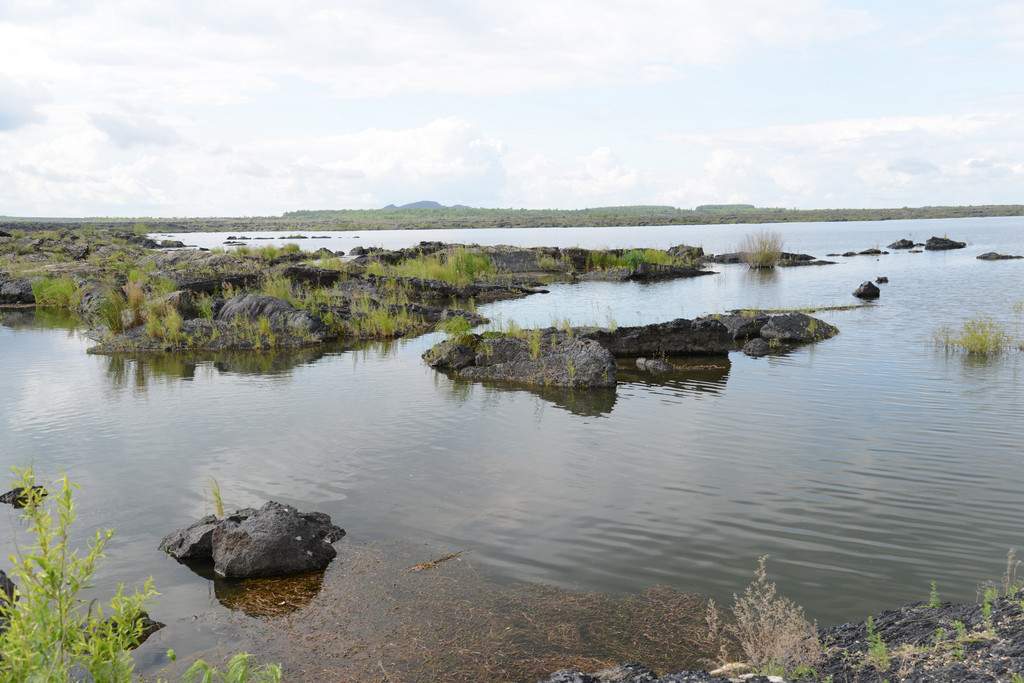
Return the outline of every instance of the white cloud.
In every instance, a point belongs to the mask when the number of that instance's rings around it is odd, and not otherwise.
[[[141,145],[169,146],[181,143],[181,138],[173,128],[160,123],[153,117],[143,114],[134,112],[125,114],[111,113],[94,113],[89,116],[91,123],[119,147],[125,149]]]
[[[45,119],[38,109],[38,105],[48,97],[40,87],[26,87],[6,78],[0,73],[0,131],[13,130],[32,123],[40,123]]]
[[[185,145],[159,149],[153,145],[145,154],[122,144],[112,150],[97,131],[87,140],[67,137],[36,148],[24,148],[17,154],[23,161],[17,164],[0,162],[0,206],[13,206],[22,215],[52,215],[52,205],[68,205],[72,216],[91,203],[104,208],[101,213],[117,212],[139,215],[226,214],[249,215],[303,208],[375,207],[427,198],[449,203],[493,204],[506,181],[502,145],[462,120],[447,117],[417,128],[400,130],[371,129],[351,134],[265,140],[232,147],[198,148]],[[130,126],[126,142],[134,142],[137,131]]]

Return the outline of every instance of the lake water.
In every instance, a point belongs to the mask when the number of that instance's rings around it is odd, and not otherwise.
[[[938,235],[969,242],[965,250],[835,258],[837,265],[751,272],[743,266],[714,266],[715,276],[655,284],[554,284],[546,294],[480,306],[479,313],[525,326],[569,319],[576,324],[639,324],[741,308],[856,304],[851,292],[864,280],[889,277],[875,306],[815,314],[841,329],[836,338],[781,356],[754,360],[733,352],[727,371],[661,378],[623,371],[615,392],[555,392],[462,383],[433,372],[419,357],[438,337],[283,354],[129,359],[86,355],[90,342],[70,320],[43,312],[6,312],[0,328],[0,449],[4,466],[33,461],[42,480],[66,475],[80,485],[78,541],[99,526],[117,529],[97,585],[101,592],[153,576],[161,595],[150,611],[173,626],[155,647],[189,649],[188,623],[194,615],[224,616],[209,583],[155,549],[161,536],[212,510],[204,495],[207,475],[218,479],[228,506],[276,500],[327,513],[349,532],[348,542],[401,538],[454,550],[466,549],[499,580],[545,582],[580,590],[637,592],[654,583],[704,593],[726,603],[750,581],[758,556],[770,553],[769,577],[823,625],[853,620],[927,596],[933,580],[944,600],[974,600],[982,582],[1000,578],[1008,548],[1024,546],[1024,353],[981,359],[946,353],[932,344],[933,331],[984,312],[1015,328],[1014,303],[1024,299],[1024,261],[978,262],[982,251],[1024,254],[1024,217],[765,226],[783,234],[786,250],[823,256]],[[333,233],[330,239],[302,240],[302,248],[402,247],[424,240],[488,244],[663,248],[686,242],[716,253],[734,250],[742,237],[761,225]],[[226,234],[174,235],[191,245],[218,246]],[[13,511],[10,518],[0,549],[8,555],[21,532]]]

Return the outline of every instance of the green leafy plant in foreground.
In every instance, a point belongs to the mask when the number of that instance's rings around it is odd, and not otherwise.
[[[20,479],[11,485],[25,489],[27,499],[21,514],[27,530],[35,539],[10,556],[10,577],[15,584],[14,601],[8,601],[6,592],[0,591],[0,617],[7,620],[7,628],[0,633],[0,680],[40,683],[63,683],[69,680],[90,680],[112,683],[132,682],[134,665],[130,652],[141,641],[143,625],[140,617],[143,607],[157,595],[150,578],[137,592],[126,596],[121,585],[107,605],[80,597],[81,592],[92,588],[91,582],[104,557],[103,549],[113,536],[113,530],[98,530],[83,555],[68,546],[71,526],[77,515],[72,493],[76,487],[64,475],[50,486],[50,494],[37,489],[33,467],[12,468]],[[200,659],[192,664],[182,678],[187,682],[278,683],[282,675],[280,667],[272,664],[252,669],[249,654],[241,653],[231,658],[224,672]],[[177,656],[170,650],[167,655],[173,663]]]
[[[929,595],[929,601],[928,606],[932,608],[936,608],[941,607],[942,603],[939,597],[935,581],[931,581],[931,589]]]
[[[880,634],[875,631],[874,626],[873,617],[869,617],[867,621],[868,660],[877,670],[882,671],[888,669],[890,660],[888,649]]]
[[[8,628],[0,636],[0,650],[4,654],[0,666],[0,679],[23,681],[64,681],[69,679],[73,667],[80,667],[96,681],[131,681],[133,666],[128,650],[139,643],[142,626],[139,615],[146,603],[157,594],[149,581],[132,595],[124,595],[122,586],[106,606],[91,601],[88,611],[80,608],[87,602],[78,596],[79,592],[90,588],[95,573],[103,558],[103,548],[113,535],[113,530],[98,530],[88,545],[88,552],[82,555],[68,547],[69,529],[76,516],[72,495],[73,486],[64,475],[53,486],[53,511],[44,507],[42,492],[32,489],[36,479],[31,468],[14,469],[21,479],[15,484],[30,492],[22,516],[34,540],[10,557],[12,568],[11,577],[16,586],[14,604],[0,598],[0,608],[8,621]]]
[[[218,680],[227,683],[278,683],[283,675],[280,666],[275,664],[270,664],[257,668],[251,668],[251,655],[244,653],[240,653],[231,658],[225,672],[200,659],[194,662],[184,674],[182,680],[188,683],[213,683]],[[173,663],[176,659],[176,655],[172,649],[167,654]]]

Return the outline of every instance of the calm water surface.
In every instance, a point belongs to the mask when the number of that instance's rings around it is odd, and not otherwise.
[[[948,354],[932,345],[933,330],[984,312],[1014,327],[1013,303],[1024,299],[1024,261],[982,262],[974,258],[984,251],[1024,254],[1024,218],[767,226],[783,234],[787,250],[822,255],[944,234],[969,243],[962,251],[837,258],[838,265],[752,273],[740,266],[715,266],[716,276],[651,285],[598,283],[551,286],[549,294],[479,307],[482,314],[531,326],[569,318],[575,323],[647,323],[747,307],[794,307],[856,303],[850,293],[861,281],[887,275],[880,302],[870,307],[817,314],[842,330],[836,338],[780,357],[751,359],[733,352],[727,371],[681,374],[668,380],[624,371],[614,392],[553,392],[458,383],[425,367],[419,355],[437,340],[433,335],[393,343],[279,354],[133,360],[86,355],[90,342],[69,321],[45,312],[7,312],[0,327],[0,449],[4,466],[32,461],[45,479],[65,473],[79,485],[80,539],[98,525],[117,529],[98,588],[153,578],[163,594],[151,611],[173,626],[161,645],[179,647],[191,615],[224,613],[207,582],[155,549],[160,537],[211,510],[203,495],[207,475],[219,480],[228,506],[274,500],[326,512],[349,531],[349,542],[400,537],[454,550],[467,549],[500,580],[543,581],[581,590],[636,592],[653,583],[706,593],[726,603],[749,582],[758,557],[770,552],[769,573],[783,591],[823,624],[851,620],[927,596],[933,579],[944,599],[973,600],[982,581],[999,578],[1008,548],[1024,546],[1024,353],[985,360]],[[336,233],[328,240],[303,241],[303,248],[349,249],[355,244],[400,247],[426,239],[485,244],[633,247],[697,244],[712,252],[728,252],[758,225]],[[12,512],[9,517],[1,551],[11,553],[20,526]],[[226,235],[179,235],[192,245],[217,246]]]

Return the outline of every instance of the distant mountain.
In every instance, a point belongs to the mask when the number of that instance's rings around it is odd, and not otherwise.
[[[382,208],[387,209],[411,209],[434,208],[448,208],[436,201],[424,200],[399,206],[390,204]]]
[[[383,207],[384,210],[411,209],[430,209],[434,208],[441,209],[447,208],[462,209],[468,209],[468,206],[457,204],[458,205],[446,206],[434,201],[424,200],[399,206],[392,204]]]

